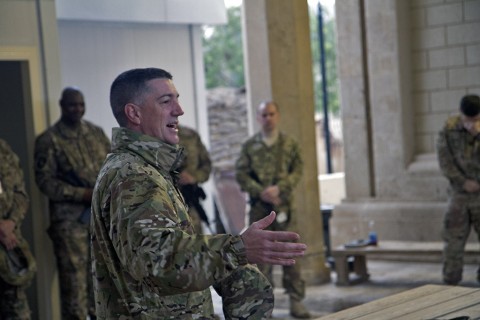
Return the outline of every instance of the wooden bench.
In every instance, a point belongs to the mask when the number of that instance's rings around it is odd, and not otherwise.
[[[428,258],[428,261],[441,261],[443,252],[443,242],[427,242],[405,241],[388,241],[384,240],[379,242],[377,246],[372,245],[361,247],[348,248],[342,245],[332,250],[331,255],[334,260],[335,270],[337,276],[336,285],[350,285],[368,280],[370,276],[367,269],[367,255],[374,256],[381,258],[387,256],[407,256],[411,258]],[[465,250],[465,257],[476,258],[477,262],[480,255],[480,245],[477,243],[467,243]],[[353,270],[350,269],[351,257],[353,258]],[[355,275],[350,277],[351,270]]]

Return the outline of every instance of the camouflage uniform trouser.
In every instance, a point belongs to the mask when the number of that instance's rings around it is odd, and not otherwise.
[[[286,293],[293,299],[298,300],[302,300],[305,296],[305,282],[302,278],[301,273],[301,268],[298,260],[294,266],[283,266],[282,285],[285,289]],[[249,224],[250,224],[263,218],[270,213],[270,209],[264,207],[260,201],[258,201],[253,205],[249,214]],[[269,264],[258,264],[259,269],[269,280],[273,287],[273,267]],[[265,230],[282,231],[288,231],[288,223],[284,224],[280,224],[275,221]]]
[[[213,287],[222,298],[222,302],[225,319],[249,319],[253,320],[270,318],[274,307],[274,302],[273,289],[267,278],[253,265],[247,265],[237,269],[233,274]]]
[[[59,278],[61,301],[61,307],[62,319],[74,320],[79,319],[83,320],[87,318],[87,314],[94,315],[94,299],[92,281],[90,250],[90,241],[89,237],[88,226],[74,221],[66,221],[60,223],[52,224],[49,229],[48,233],[53,242],[57,263]]]
[[[453,193],[450,197],[447,211],[444,218],[443,238],[445,242],[443,264],[443,279],[445,283],[452,284],[458,284],[462,279],[464,250],[472,225],[478,236],[480,235],[480,200],[477,196],[470,196],[463,194]],[[480,274],[477,273],[477,280]]]
[[[0,278],[0,320],[27,320],[31,319],[30,314],[30,310],[25,290],[28,285],[20,287],[11,285],[5,282]]]

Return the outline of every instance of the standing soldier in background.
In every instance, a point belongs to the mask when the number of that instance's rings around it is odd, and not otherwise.
[[[278,126],[280,119],[278,105],[272,101],[267,101],[260,104],[257,111],[257,120],[261,126],[261,131],[256,134],[244,143],[236,163],[236,178],[241,188],[249,194],[251,208],[249,214],[249,224],[263,218],[272,210],[277,212],[277,219],[266,229],[284,231],[288,230],[291,219],[295,213],[293,207],[293,190],[301,178],[303,165],[299,146],[293,139],[279,130]],[[299,264],[283,267],[283,285],[290,297],[290,312],[293,317],[300,318],[310,318],[310,314],[301,301],[305,295],[305,284],[302,278]],[[259,268],[273,284],[272,265],[268,264],[258,264]]]
[[[185,157],[179,171],[179,175],[178,184],[186,203],[189,207],[189,215],[191,216],[196,234],[203,234],[202,223],[203,220],[209,226],[208,218],[200,202],[206,198],[204,191],[198,184],[208,181],[211,171],[211,161],[208,152],[201,139],[198,133],[192,129],[184,126],[179,126],[179,130],[178,135],[180,140],[179,144],[184,147],[184,153]]]
[[[29,200],[25,189],[22,170],[19,165],[19,160],[17,156],[10,147],[4,140],[0,139],[0,210],[1,215],[0,222],[0,319],[18,319],[23,320],[30,319],[30,310],[25,292],[35,274],[36,268],[36,264],[27,242],[22,236],[20,228],[28,208]]]
[[[49,198],[50,222],[48,233],[53,243],[59,272],[62,319],[86,319],[87,314],[94,318],[93,294],[89,248],[89,230],[90,210],[93,190],[99,170],[110,148],[110,142],[102,129],[83,119],[85,111],[84,95],[76,88],[68,87],[63,90],[60,102],[61,112],[61,119],[38,137],[35,142],[35,166],[36,182],[41,191]]]
[[[443,235],[445,243],[443,269],[443,280],[446,284],[455,285],[462,281],[464,248],[472,226],[480,237],[480,99],[478,95],[465,95],[460,102],[460,114],[450,117],[441,131],[437,143],[437,150],[439,163],[442,173],[449,181],[449,199],[448,208],[444,218]],[[477,280],[480,281],[480,268],[477,274]]]

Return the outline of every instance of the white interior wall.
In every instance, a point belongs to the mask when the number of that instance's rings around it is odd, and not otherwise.
[[[174,82],[181,96],[180,100],[185,110],[185,115],[180,119],[183,123],[197,129],[208,146],[209,137],[206,119],[206,104],[201,25],[206,24],[224,24],[228,21],[224,0],[136,0],[133,6],[131,0],[55,0],[58,23],[61,65],[62,86],[75,85],[83,90],[87,105],[87,112],[85,118],[93,121],[103,127],[110,137],[112,127],[117,125],[111,113],[108,100],[109,87],[114,78],[121,72],[131,68],[142,67],[159,67],[171,72],[174,78]],[[58,110],[52,110],[50,122],[55,122],[59,114]]]
[[[117,75],[128,69],[142,67],[155,67],[162,68],[172,73],[175,85],[180,95],[180,101],[185,113],[180,119],[181,123],[197,129],[205,145],[209,150],[209,139],[202,45],[201,36],[201,25],[116,22],[93,22],[70,20],[60,20],[58,23],[62,86],[78,86],[85,95],[86,109],[85,118],[102,127],[109,137],[111,137],[111,128],[118,126],[112,114],[109,102],[109,92],[111,83]],[[212,185],[210,180],[204,185],[207,196],[205,210],[213,216]],[[52,117],[51,122],[58,120],[58,112]]]
[[[117,126],[109,105],[109,91],[111,83],[117,75],[126,70],[139,67],[155,67],[162,68],[172,73],[176,87],[180,95],[180,100],[185,111],[185,115],[181,117],[181,121],[188,125],[196,126],[196,113],[195,88],[191,42],[188,26],[178,25],[134,24],[97,22],[91,23],[72,21],[59,21],[59,33],[62,86],[78,86],[84,93],[87,109],[85,118],[103,127],[106,133],[110,136],[112,127]]]
[[[57,15],[59,19],[94,21],[108,21],[166,23],[200,24],[211,23],[226,23],[226,17],[224,0],[134,0],[56,0],[56,5]]]

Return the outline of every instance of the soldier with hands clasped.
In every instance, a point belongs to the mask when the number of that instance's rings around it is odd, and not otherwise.
[[[449,181],[449,194],[448,207],[444,217],[443,234],[444,242],[443,281],[447,284],[456,285],[462,280],[464,248],[472,227],[480,237],[480,99],[478,95],[470,94],[463,97],[460,102],[459,114],[448,118],[444,127],[440,132],[437,143],[437,151],[440,167],[443,174]],[[480,268],[477,274],[477,278],[480,282]]]
[[[248,192],[250,201],[249,224],[263,217],[272,210],[277,212],[276,220],[267,228],[271,230],[285,231],[289,228],[292,218],[295,213],[293,205],[293,190],[301,178],[303,167],[303,163],[299,146],[295,140],[279,130],[280,113],[278,105],[272,101],[263,101],[257,108],[257,120],[261,126],[261,130],[243,144],[239,157],[236,162],[236,178],[242,190]],[[297,318],[309,318],[310,314],[301,301],[305,295],[305,283],[301,276],[301,271],[299,265],[283,266],[283,285],[290,297],[290,314]],[[258,264],[259,269],[273,282],[272,264]]]
[[[25,291],[31,283],[36,271],[36,263],[28,244],[21,234],[21,225],[27,211],[29,204],[29,200],[25,189],[23,172],[19,164],[19,158],[12,150],[5,140],[0,139],[0,253],[0,319],[12,319],[27,320],[31,318],[29,305]]]
[[[94,317],[93,294],[91,281],[89,234],[90,211],[93,188],[100,168],[110,148],[110,141],[101,128],[83,119],[86,108],[83,94],[78,88],[68,87],[63,90],[59,104],[61,108],[61,119],[36,138],[35,145],[35,176],[38,187],[49,198],[50,224],[48,233],[53,243],[59,274],[62,319],[79,319],[84,320],[87,316]]]

